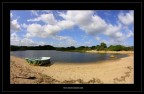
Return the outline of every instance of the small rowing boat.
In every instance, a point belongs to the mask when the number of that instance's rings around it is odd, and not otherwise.
[[[25,58],[26,60],[29,64],[38,65],[42,65],[51,64],[50,59],[50,57],[38,57],[36,58]]]

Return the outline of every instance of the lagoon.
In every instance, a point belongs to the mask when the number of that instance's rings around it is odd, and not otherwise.
[[[108,53],[104,54],[93,53],[77,52],[67,52],[63,51],[49,50],[28,50],[24,51],[11,51],[11,55],[23,58],[41,57],[51,57],[51,59],[53,62],[60,63],[84,63],[97,62],[101,61],[112,60],[110,57],[111,54]],[[112,54],[114,55],[118,58],[113,58],[113,60],[118,59],[125,57],[127,57],[127,55],[125,54]]]

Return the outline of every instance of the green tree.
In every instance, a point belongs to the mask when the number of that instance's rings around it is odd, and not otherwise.
[[[94,50],[96,49],[96,46],[92,46],[91,49]]]
[[[101,44],[96,46],[96,47],[98,51],[101,50],[106,50],[107,46],[103,41]]]
[[[100,49],[100,45],[97,45],[96,48],[98,52]]]
[[[102,50],[104,50],[108,47],[107,46],[104,42],[102,44],[101,42],[101,46],[100,44]]]

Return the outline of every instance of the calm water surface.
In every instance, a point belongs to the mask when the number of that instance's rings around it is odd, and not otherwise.
[[[11,55],[12,55],[23,58],[39,57],[51,57],[51,60],[54,62],[60,62],[65,63],[63,62],[75,63],[80,62],[78,63],[94,62],[105,60],[109,60],[110,58],[108,57],[112,54],[103,54],[89,53],[73,52],[65,52],[61,51],[49,50],[28,50],[26,51],[11,51]],[[118,57],[115,59],[123,58],[121,57],[125,57],[128,55],[124,54],[113,54]]]

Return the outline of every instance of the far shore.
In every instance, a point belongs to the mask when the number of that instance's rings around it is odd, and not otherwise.
[[[126,54],[134,54],[134,51],[104,51],[90,50],[55,50],[58,51],[62,51],[66,52],[64,51],[73,52],[87,52],[90,53],[88,52],[95,53],[113,53]],[[16,51],[20,51],[22,50],[18,50]]]
[[[91,51],[87,51],[85,52],[96,53],[112,53],[125,54],[134,54],[134,51],[102,51],[90,50]]]

